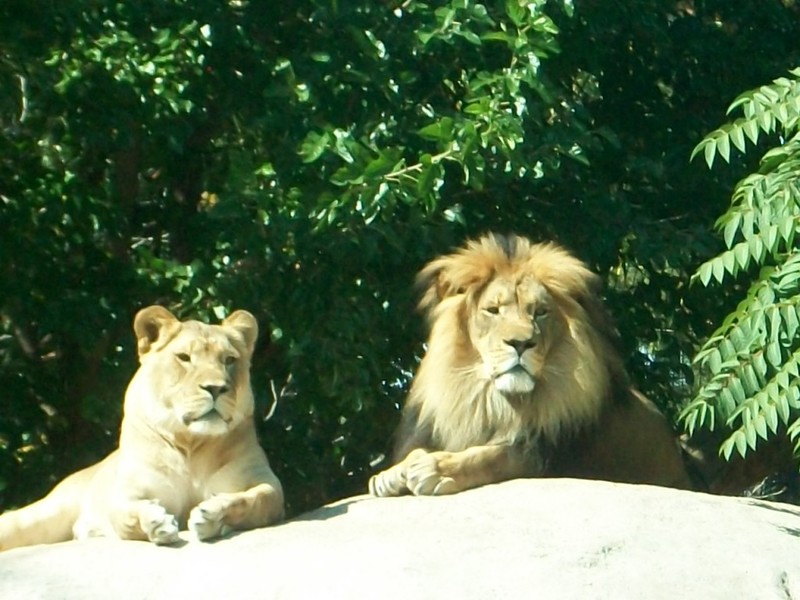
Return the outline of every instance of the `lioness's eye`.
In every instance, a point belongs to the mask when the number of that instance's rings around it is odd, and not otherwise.
[[[189,354],[187,353],[176,353],[175,355],[178,360],[182,362],[190,362],[191,358]]]
[[[226,366],[230,366],[236,362],[236,357],[232,355],[231,355],[224,357],[224,363]]]
[[[533,312],[534,319],[535,318],[539,318],[547,316],[549,314],[549,310],[545,307],[537,307]]]
[[[488,306],[484,308],[485,312],[491,315],[498,315],[500,311],[500,310],[498,306]]]

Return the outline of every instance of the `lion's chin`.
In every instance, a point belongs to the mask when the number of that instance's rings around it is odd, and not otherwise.
[[[498,376],[494,380],[494,386],[497,391],[506,394],[523,394],[532,392],[535,386],[535,382],[530,373],[520,366],[518,366]]]

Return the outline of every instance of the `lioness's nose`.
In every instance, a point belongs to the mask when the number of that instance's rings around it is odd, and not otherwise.
[[[528,338],[523,340],[515,339],[504,340],[504,343],[510,346],[515,349],[518,355],[520,356],[527,350],[534,347],[536,344],[535,340]]]
[[[228,391],[228,387],[222,383],[221,385],[215,384],[207,384],[199,386],[211,395],[212,399],[216,399],[221,395]]]

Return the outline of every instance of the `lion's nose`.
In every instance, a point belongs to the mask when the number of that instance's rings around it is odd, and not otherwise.
[[[215,401],[220,395],[221,395],[228,391],[228,386],[224,384],[206,384],[199,386],[204,390],[208,392]]]
[[[533,348],[536,344],[535,340],[528,338],[523,340],[515,339],[504,340],[504,343],[514,348],[518,355],[520,356],[529,349]]]

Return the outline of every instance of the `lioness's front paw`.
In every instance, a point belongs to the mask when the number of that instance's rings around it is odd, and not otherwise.
[[[221,496],[216,496],[202,502],[191,510],[188,521],[188,529],[195,534],[197,539],[202,541],[221,536],[233,530],[225,524],[225,519],[231,510],[237,509],[238,505],[246,501],[242,499],[232,498]]]
[[[406,485],[413,495],[443,495],[457,493],[460,489],[455,480],[451,477],[444,475],[441,471],[437,453],[430,453],[423,450],[415,450],[405,459],[406,469]]]
[[[174,543],[179,540],[179,530],[177,519],[159,504],[152,502],[142,507],[140,514],[140,525],[147,538],[152,542],[159,545],[166,545]]]

